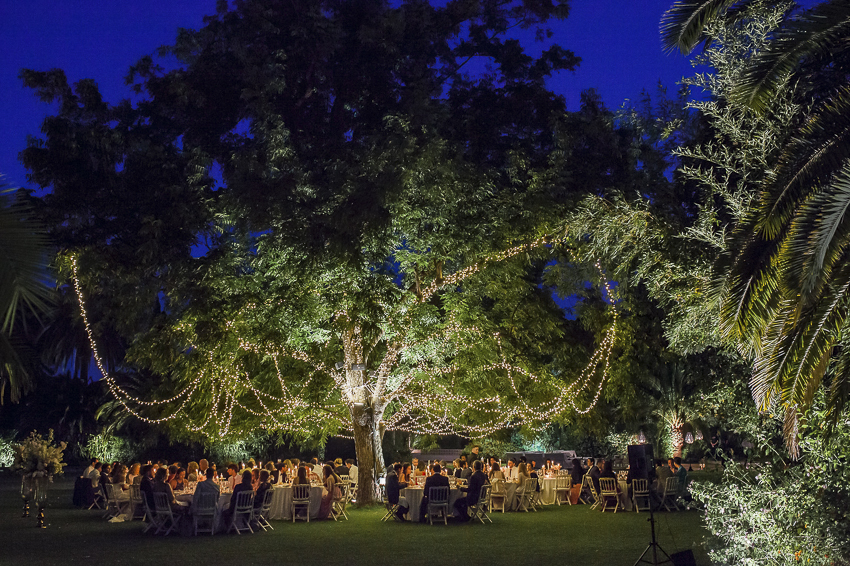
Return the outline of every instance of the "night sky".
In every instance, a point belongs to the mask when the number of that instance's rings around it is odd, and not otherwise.
[[[27,135],[38,135],[41,121],[55,110],[36,99],[32,91],[23,88],[17,76],[22,68],[45,70],[58,67],[64,70],[72,83],[84,78],[94,78],[106,100],[115,102],[130,95],[123,82],[130,65],[162,45],[171,44],[179,27],[199,28],[204,15],[215,12],[215,0],[122,0],[118,2],[87,0],[0,0],[0,36],[4,40],[0,61],[0,171],[8,185],[27,186],[24,167],[18,162],[18,153],[25,147]],[[554,28],[556,41],[582,58],[581,67],[574,73],[563,72],[551,82],[551,88],[566,97],[569,109],[577,110],[581,91],[588,88],[597,88],[609,108],[618,108],[625,99],[636,100],[644,88],[654,92],[659,79],[673,95],[681,78],[692,73],[690,65],[681,54],[666,54],[661,48],[658,29],[659,19],[674,0],[574,0],[570,17]]]

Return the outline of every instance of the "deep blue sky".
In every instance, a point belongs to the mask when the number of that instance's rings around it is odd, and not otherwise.
[[[86,78],[94,78],[106,99],[113,103],[129,95],[123,81],[130,65],[159,46],[172,43],[178,27],[201,27],[203,15],[215,12],[215,0],[25,0],[0,0],[0,37],[4,40],[0,61],[0,174],[5,174],[7,185],[26,186],[25,172],[16,155],[25,147],[27,135],[38,135],[41,122],[53,109],[37,100],[32,92],[22,87],[17,75],[22,68],[45,70],[58,67],[64,69],[71,82]],[[570,18],[554,28],[558,42],[582,58],[581,66],[576,73],[562,73],[551,84],[552,88],[566,97],[570,109],[577,109],[581,91],[592,87],[598,89],[609,108],[619,107],[625,99],[637,99],[643,89],[654,90],[659,80],[673,92],[681,77],[692,74],[689,62],[679,54],[665,54],[660,45],[658,21],[674,0],[574,0]]]

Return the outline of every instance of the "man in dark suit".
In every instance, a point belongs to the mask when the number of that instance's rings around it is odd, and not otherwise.
[[[601,491],[600,488],[600,484],[599,480],[605,461],[603,458],[597,458],[595,467],[594,465],[589,472],[592,481],[597,494]]]
[[[481,489],[488,481],[487,475],[482,472],[483,466],[481,460],[476,460],[473,464],[474,471],[469,478],[468,487],[459,489],[466,492],[466,497],[457,499],[455,503],[455,508],[457,512],[457,516],[460,520],[465,521],[469,520],[468,511],[469,507],[478,503]]]
[[[409,485],[405,482],[400,482],[398,475],[402,469],[402,464],[396,463],[388,472],[385,481],[385,487],[388,501],[392,504],[396,504],[400,506],[396,513],[396,518],[401,521],[405,520],[404,516],[408,513],[409,507],[405,498],[400,495],[400,491]]]
[[[449,481],[448,477],[441,475],[441,466],[435,463],[432,467],[433,474],[427,478],[424,487],[424,496],[421,503],[420,512],[420,522],[424,522],[427,512],[430,489],[433,487],[449,487]]]
[[[141,494],[145,499],[150,509],[154,510],[153,485],[153,466],[149,464],[141,467],[141,472],[142,478],[139,486]]]

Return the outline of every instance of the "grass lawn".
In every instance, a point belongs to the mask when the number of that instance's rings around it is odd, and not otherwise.
[[[109,523],[101,518],[101,512],[75,509],[71,505],[73,475],[59,479],[53,485],[46,514],[48,529],[36,529],[35,512],[27,519],[21,519],[20,478],[8,475],[0,477],[0,565],[29,564],[145,565],[160,564],[217,566],[224,564],[286,564],[296,561],[304,564],[409,566],[431,563],[442,566],[479,564],[496,565],[539,564],[631,566],[649,542],[648,513],[601,513],[584,506],[545,506],[538,513],[492,513],[494,524],[454,524],[434,526],[380,521],[384,509],[352,509],[349,521],[298,523],[272,521],[275,531],[250,535],[224,535],[192,537],[142,535],[141,522]],[[701,544],[705,533],[699,512],[657,513],[658,542],[670,553],[692,548],[699,565],[710,565]]]

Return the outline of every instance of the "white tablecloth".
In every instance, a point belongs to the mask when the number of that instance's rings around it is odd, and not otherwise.
[[[553,505],[556,501],[556,496],[557,478],[539,478],[540,490],[540,502],[544,505]]]
[[[407,501],[409,508],[407,519],[413,522],[419,522],[421,502],[424,497],[424,489],[420,487],[409,487],[401,490],[401,494]],[[452,516],[454,512],[454,505],[458,498],[465,496],[465,493],[460,490],[455,488],[451,488],[449,494],[449,515]]]
[[[269,514],[269,519],[286,520],[292,520],[291,510],[292,494],[292,488],[288,486],[275,486],[272,497],[271,506]],[[318,517],[324,488],[321,486],[312,486],[310,493],[310,504],[309,511],[311,520]]]

